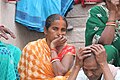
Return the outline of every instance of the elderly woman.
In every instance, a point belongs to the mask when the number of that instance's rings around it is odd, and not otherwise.
[[[89,11],[89,15],[86,25],[85,38],[86,42],[85,45],[87,46],[92,44],[97,43],[104,45],[105,49],[106,49],[107,55],[108,56],[107,59],[108,62],[114,64],[116,66],[120,66],[120,0],[104,0],[104,1],[106,5],[106,7],[102,5],[98,6],[96,6],[90,9]]]
[[[67,40],[65,36],[66,35],[66,31],[68,26],[66,19],[60,15],[56,14],[52,14],[54,15],[51,15],[47,18],[44,31],[45,37],[46,38],[40,39],[39,39],[36,41],[31,42],[27,44],[23,50],[23,51],[19,65],[19,71],[21,80],[37,80],[35,79],[42,80],[66,80],[68,78],[70,69],[71,69],[74,59],[75,51],[75,47],[67,44],[66,42]]]

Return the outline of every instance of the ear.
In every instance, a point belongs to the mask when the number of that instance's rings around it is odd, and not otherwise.
[[[44,34],[47,35],[47,30],[45,26],[44,29]]]

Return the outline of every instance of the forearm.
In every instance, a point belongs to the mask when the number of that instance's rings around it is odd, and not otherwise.
[[[68,79],[69,80],[76,80],[76,78],[81,67],[79,66],[74,66],[70,75]]]
[[[114,80],[114,78],[111,71],[110,70],[110,69],[107,63],[103,64],[101,66],[104,76],[105,80]]]
[[[115,27],[117,26],[111,26],[107,25],[101,35],[99,42],[100,43],[104,45],[105,44],[111,44],[114,38],[115,31]],[[116,18],[115,20],[116,13],[113,11],[111,11],[109,16],[108,21],[112,21],[115,22]]]
[[[62,63],[62,61],[61,63],[58,59],[57,61],[53,62],[52,63],[53,70],[56,76],[62,76],[69,70],[67,69],[66,69],[64,65]],[[58,57],[57,53],[54,51],[50,52],[52,53],[51,56],[51,58],[55,58]]]

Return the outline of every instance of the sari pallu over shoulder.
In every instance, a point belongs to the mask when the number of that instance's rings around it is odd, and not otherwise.
[[[34,80],[34,79],[41,80],[66,80],[68,77],[70,72],[68,71],[65,76],[57,76],[55,77],[52,66],[50,53],[50,49],[47,44],[45,37],[44,39],[40,39],[36,41],[28,43],[23,50],[23,51],[19,65],[19,68],[18,68],[20,75],[21,80],[25,80],[29,79]]]

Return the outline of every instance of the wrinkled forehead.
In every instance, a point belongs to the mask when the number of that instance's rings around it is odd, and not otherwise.
[[[94,55],[93,54],[92,52],[91,55],[91,56],[84,59],[83,62],[83,67],[87,68],[91,68],[92,67],[97,68],[98,66],[98,64]]]
[[[96,60],[85,60],[83,63],[83,68],[88,69],[97,69],[98,68],[98,64],[97,64]]]

